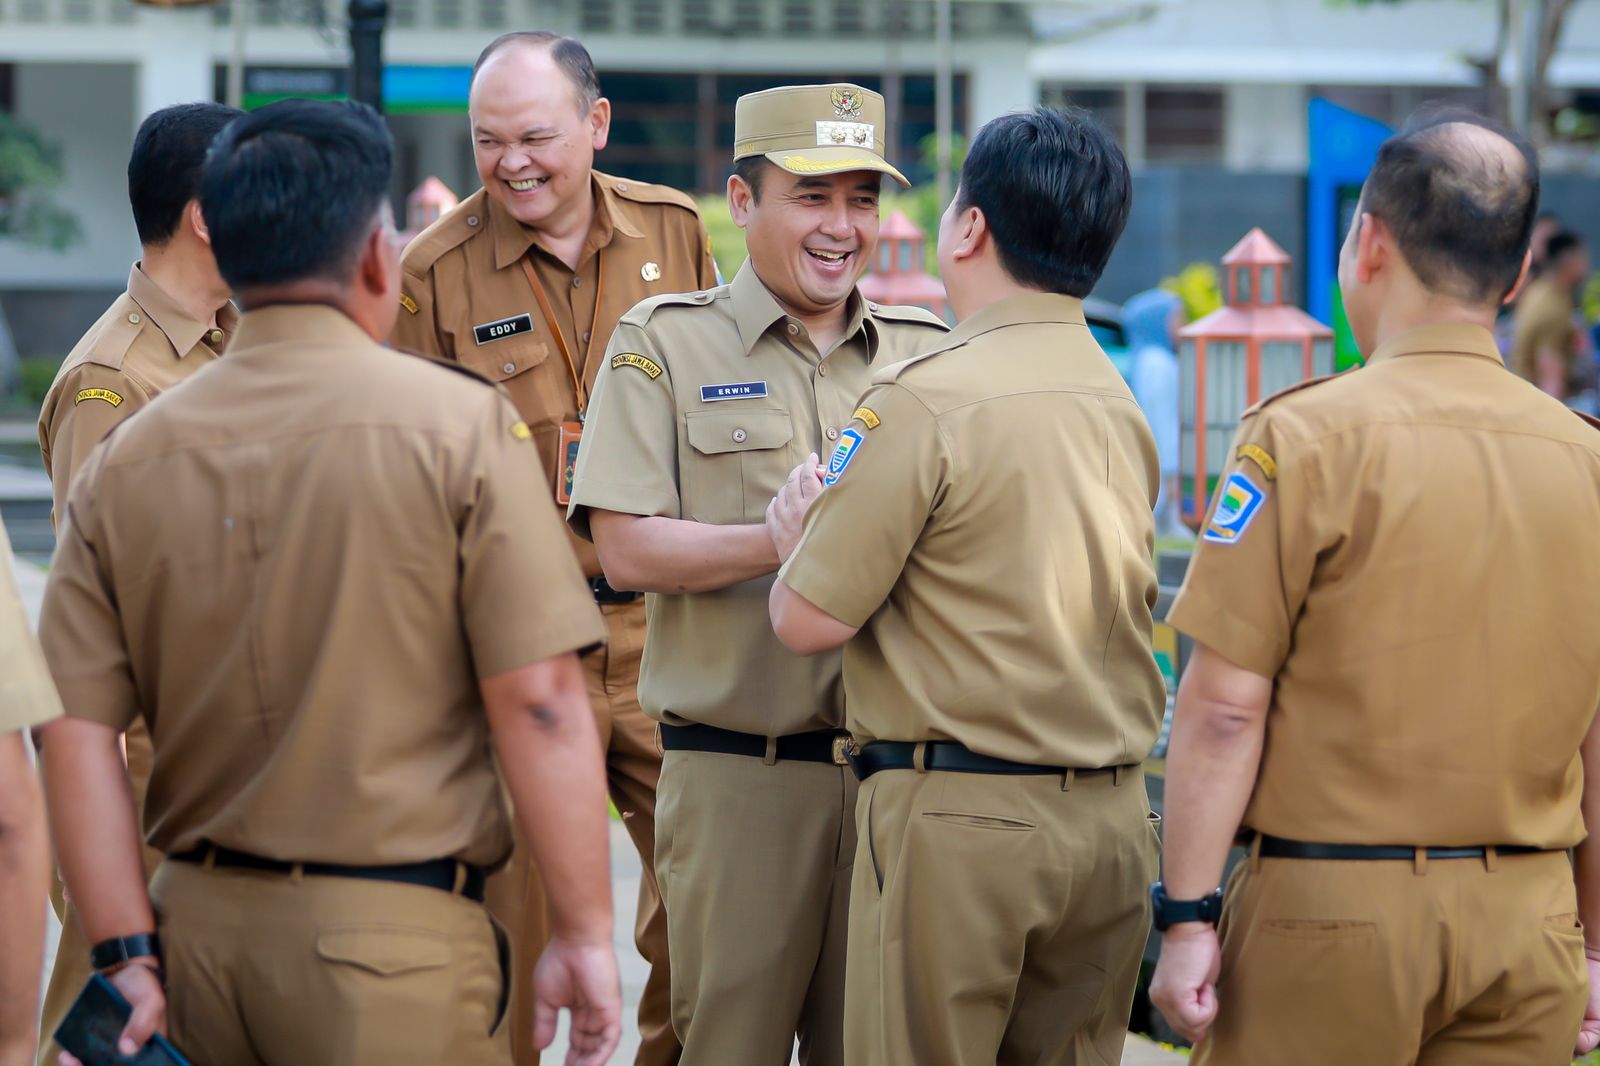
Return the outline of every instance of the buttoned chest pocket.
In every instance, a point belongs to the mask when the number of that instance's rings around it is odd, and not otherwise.
[[[794,431],[789,413],[780,409],[748,409],[688,412],[685,416],[689,451],[682,470],[685,516],[696,521],[719,524],[763,521],[767,506],[799,459],[790,454]]]
[[[524,419],[532,425],[558,423],[573,414],[567,409],[576,405],[563,360],[550,360],[550,346],[538,332],[492,336],[480,344],[473,329],[468,329],[465,335],[457,337],[457,351],[462,364],[491,380],[504,385]],[[487,337],[495,324],[478,327]],[[534,329],[543,330],[540,323]]]

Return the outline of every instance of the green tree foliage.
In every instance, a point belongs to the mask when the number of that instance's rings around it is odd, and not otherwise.
[[[59,147],[45,140],[37,131],[5,112],[0,112],[0,241],[10,240],[55,249],[64,248],[80,238],[81,230],[77,219],[72,213],[52,201],[47,192],[60,183],[63,173]]]

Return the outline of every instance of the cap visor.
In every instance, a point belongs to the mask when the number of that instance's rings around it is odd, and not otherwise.
[[[827,175],[858,170],[876,171],[890,176],[908,189],[911,184],[897,169],[870,151],[846,146],[820,146],[815,148],[806,148],[766,153],[766,158],[785,171],[802,176]]]

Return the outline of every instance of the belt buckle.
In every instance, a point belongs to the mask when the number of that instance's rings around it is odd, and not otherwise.
[[[848,734],[840,734],[833,737],[831,755],[833,764],[839,766],[846,766],[851,764],[851,756],[855,753],[853,737]]]

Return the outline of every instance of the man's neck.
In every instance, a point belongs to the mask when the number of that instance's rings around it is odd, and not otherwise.
[[[849,298],[832,308],[818,312],[802,312],[793,308],[774,294],[774,299],[785,312],[805,327],[808,336],[819,355],[825,357],[843,340],[848,324]]]
[[[564,212],[532,228],[538,236],[540,245],[571,269],[576,270],[595,217],[594,186],[592,177],[585,183],[583,194],[570,211]]]
[[[172,242],[159,248],[146,246],[142,250],[140,268],[186,315],[213,328],[217,327],[217,313],[228,302],[229,294],[212,265],[197,261],[200,254],[186,249],[180,244],[181,238],[175,238]]]
[[[998,268],[974,273],[962,279],[960,284],[951,287],[949,298],[958,322],[967,319],[993,305],[1012,298],[1039,294],[1043,291],[1019,284]]]
[[[1368,358],[1384,345],[1415,329],[1428,325],[1459,324],[1476,325],[1493,332],[1496,317],[1494,309],[1469,305],[1436,298],[1414,301],[1400,301],[1380,310],[1373,333],[1372,350],[1363,354]]]

